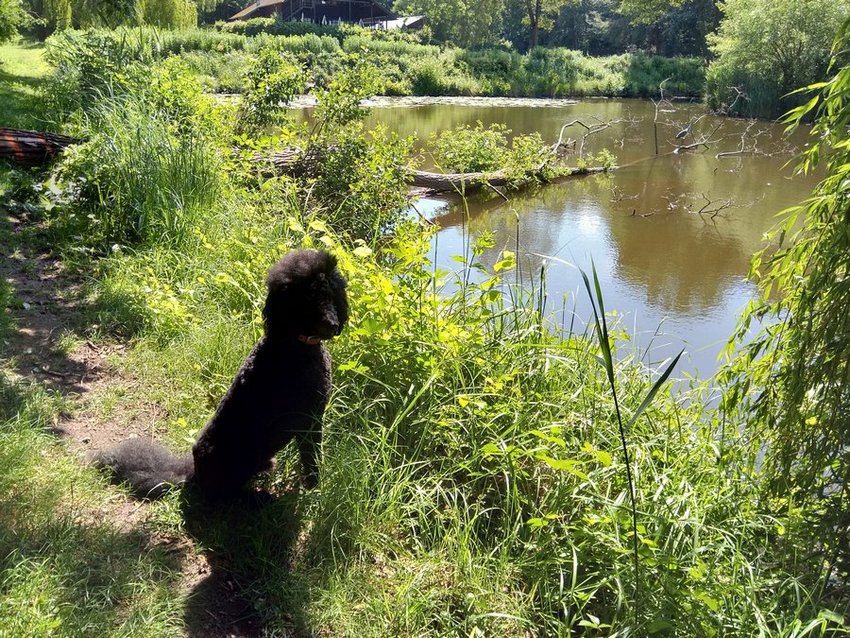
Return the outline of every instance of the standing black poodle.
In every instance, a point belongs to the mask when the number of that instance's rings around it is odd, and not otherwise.
[[[299,250],[288,253],[272,267],[267,277],[268,295],[263,309],[265,333],[248,356],[210,420],[202,430],[192,450],[192,456],[176,457],[160,446],[147,439],[129,440],[94,457],[95,465],[111,469],[116,480],[129,483],[136,495],[151,498],[159,496],[172,485],[185,481],[203,497],[210,500],[230,499],[242,493],[251,478],[271,468],[273,456],[294,438],[299,448],[304,484],[310,488],[317,484],[322,418],[331,390],[331,357],[321,342],[339,335],[348,318],[346,283],[336,267],[336,258],[323,251]]]

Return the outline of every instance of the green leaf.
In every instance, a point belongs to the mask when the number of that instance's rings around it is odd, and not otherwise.
[[[649,407],[658,391],[670,375],[684,352],[683,348],[679,354],[675,357],[650,390],[632,417],[629,423],[629,430],[631,428],[643,412]]]
[[[654,634],[673,629],[674,627],[670,622],[662,619],[657,619],[648,624],[646,629],[647,633]]]
[[[503,451],[501,447],[493,443],[488,443],[481,447],[481,452],[486,455],[502,455]]]

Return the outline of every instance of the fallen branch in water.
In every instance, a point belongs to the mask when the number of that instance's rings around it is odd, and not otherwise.
[[[452,173],[441,173],[411,169],[408,182],[422,196],[449,192],[467,194],[487,188],[494,189],[510,185],[517,177],[503,170],[486,172]],[[288,148],[273,152],[271,155],[255,154],[252,161],[258,164],[269,164],[273,170],[263,174],[268,176],[281,175],[301,176],[308,172],[310,164],[317,156],[317,150],[304,152],[299,149]],[[608,172],[614,170],[616,166],[565,167],[557,177],[569,177]],[[539,168],[526,173],[524,177],[540,182],[550,182],[549,176],[544,173],[545,164]],[[507,197],[497,190],[502,198]]]
[[[721,124],[718,124],[710,133],[700,136],[695,142],[688,144],[678,145],[674,148],[673,153],[676,154],[680,152],[693,149],[701,146],[707,148],[711,145],[717,143],[718,139],[713,138],[714,133],[720,128]]]
[[[580,126],[586,130],[581,139],[577,152],[579,158],[583,157],[584,146],[589,136],[607,129],[617,124],[624,123],[632,124],[636,120],[629,118],[622,118],[606,121],[593,117],[596,122],[591,124],[587,124],[579,119],[575,119],[563,125],[560,130],[557,142],[552,147],[552,152],[557,154],[561,151],[562,147],[569,148],[575,146],[575,140],[570,139],[565,142],[563,138],[565,130],[573,126]]]
[[[413,186],[427,189],[433,193],[452,192],[467,193],[485,188],[496,188],[508,185],[513,179],[503,171],[463,173],[439,173],[423,171],[411,171],[410,182]],[[557,177],[569,177],[608,172],[616,167],[593,166],[595,167],[569,168],[564,170],[564,174]],[[536,171],[532,171],[526,176],[542,181],[551,181]]]

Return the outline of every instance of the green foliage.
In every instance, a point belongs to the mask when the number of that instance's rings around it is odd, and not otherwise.
[[[250,57],[245,53],[240,51],[232,51],[224,53],[211,53],[196,51],[181,53],[180,58],[202,82],[210,91],[220,93],[244,93],[246,89],[246,77],[251,61]]]
[[[429,141],[429,148],[433,151],[435,163],[442,169],[448,172],[473,172],[498,170],[505,165],[508,153],[508,136],[511,132],[506,126],[497,124],[486,127],[479,121],[474,128],[464,125],[452,130],[445,130],[434,134]]]
[[[43,18],[47,24],[48,32],[59,31],[70,28],[115,28],[123,26],[139,26],[144,24],[175,29],[184,29],[197,25],[197,4],[192,0],[43,0],[42,5]]]
[[[141,5],[142,19],[143,24],[152,25],[165,28],[188,28],[196,25],[198,5],[192,0],[139,0]]]
[[[333,25],[324,25],[307,22],[284,21],[281,17],[268,17],[224,22],[218,22],[214,25],[216,29],[223,32],[244,35],[250,37],[260,34],[280,35],[287,36],[313,34],[339,37],[341,33],[340,27]]]
[[[453,129],[435,133],[429,140],[428,147],[433,154],[435,164],[443,171],[463,173],[499,171],[508,181],[508,188],[520,188],[564,174],[567,169],[556,160],[549,145],[545,143],[539,133],[511,136],[512,131],[503,125],[495,124],[485,127],[480,121],[473,127],[463,125]]]
[[[381,128],[365,133],[358,122],[336,130],[315,144],[310,170],[306,176],[306,193],[322,210],[322,216],[334,230],[373,242],[393,230],[403,218],[408,205],[407,186],[408,169],[406,163],[411,151],[412,141],[387,132]]]
[[[648,97],[656,95],[661,81],[668,79],[667,86],[678,95],[701,95],[703,80],[703,62],[694,58],[668,58],[638,54],[627,54],[602,58],[590,58],[576,51],[540,47],[524,56],[514,52],[487,50],[463,53],[460,59],[468,65],[472,76],[480,81],[484,94],[557,97],[567,96],[596,95],[636,97]]]
[[[487,237],[462,252],[456,277],[433,266],[431,231],[401,220],[405,201],[404,160],[411,143],[362,129],[360,100],[375,86],[374,70],[361,60],[324,85],[314,129],[283,127],[278,140],[240,138],[246,157],[232,155],[227,108],[201,94],[178,57],[162,61],[153,44],[130,51],[128,62],[79,74],[71,89],[92,98],[66,118],[88,141],[62,160],[64,199],[47,214],[54,247],[91,278],[101,330],[134,336],[118,364],[134,379],[120,399],[122,412],[141,405],[184,444],[206,420],[262,329],[263,278],[272,262],[294,246],[331,249],[349,281],[351,323],[333,343],[334,392],[326,415],[321,489],[305,494],[293,489],[296,460],[287,449],[267,482],[281,501],[235,524],[222,510],[205,530],[204,548],[228,554],[228,568],[266,633],[365,637],[505,635],[825,636],[843,631],[846,604],[812,577],[824,563],[810,553],[818,544],[798,532],[811,515],[793,502],[761,493],[743,433],[731,422],[724,432],[699,393],[670,392],[661,376],[634,364],[599,320],[603,340],[549,333],[545,290],[514,287],[517,256]],[[185,630],[186,606],[180,567],[193,560],[167,561],[173,544],[196,551],[178,523],[168,523],[169,550],[164,557],[144,539],[90,523],[106,489],[37,432],[51,425],[60,408],[44,391],[23,392],[0,376],[0,626],[21,634],[169,636]],[[485,161],[490,156],[528,166],[543,142],[478,127],[458,133],[474,143],[457,161]],[[284,140],[315,156],[314,173],[266,179],[250,155]],[[246,50],[241,35],[191,33],[187,39],[219,55]],[[511,56],[480,57],[494,73],[516,73],[526,62]],[[102,89],[135,64],[147,83],[129,79],[117,98]],[[582,63],[579,57],[559,52],[550,67]],[[847,122],[830,121],[828,135],[841,135]],[[149,509],[165,517],[172,501]],[[533,61],[545,69],[548,58],[537,52]],[[240,43],[219,52],[213,43]]]
[[[69,150],[61,163],[60,174],[67,187],[77,191],[75,205],[68,208],[62,220],[67,232],[78,233],[80,244],[102,249],[114,244],[131,245],[140,242],[156,242],[178,245],[192,238],[192,233],[205,211],[215,203],[218,195],[218,166],[213,149],[205,144],[203,138],[176,133],[173,128],[176,122],[147,104],[135,104],[126,100],[105,100],[96,108],[97,129],[92,131],[88,141]]]
[[[102,97],[123,95],[144,84],[146,80],[140,66],[136,62],[151,63],[153,56],[150,47],[142,37],[137,38],[129,31],[118,32],[90,31],[85,32],[65,31],[48,39],[46,46],[46,59],[55,69],[49,80],[48,99],[56,118],[60,121],[78,109],[86,109],[94,105]]]
[[[681,6],[685,0],[620,0],[619,10],[625,15],[629,16],[636,24],[653,24],[661,19],[674,7]]]
[[[344,127],[353,122],[364,119],[369,110],[361,105],[364,100],[375,95],[378,85],[378,72],[368,59],[353,54],[348,61],[348,66],[334,76],[327,87],[316,88],[315,94],[318,103],[315,112],[315,118],[327,133],[334,127]]]
[[[178,245],[190,239],[199,215],[218,198],[218,162],[215,151],[226,127],[226,115],[214,109],[212,102],[200,93],[200,84],[176,57],[147,68],[145,74],[137,67],[132,77],[146,80],[128,82],[122,96],[94,94],[86,108],[87,117],[80,120],[75,131],[86,141],[69,149],[63,156],[58,172],[65,185],[74,195],[74,204],[66,208],[62,220],[67,232],[79,233],[81,245],[102,249],[112,244],[132,244],[147,240]]]
[[[0,43],[6,42],[19,34],[21,30],[33,25],[33,18],[27,11],[22,0],[0,0]]]
[[[539,45],[539,34],[541,29],[546,29],[552,27],[552,19],[565,5],[569,4],[571,0],[527,0],[523,3],[524,7],[523,24],[528,25],[529,31],[528,50],[533,49]]]
[[[257,130],[284,121],[286,108],[293,98],[303,92],[305,84],[305,73],[299,65],[293,63],[287,53],[277,48],[268,47],[261,50],[251,62],[246,74],[246,89],[241,101],[240,116],[243,125]]]
[[[217,90],[243,92],[248,86],[239,73],[250,66],[250,58],[269,48],[289,54],[290,61],[306,70],[308,82],[322,89],[351,63],[350,56],[365,57],[379,70],[374,91],[394,95],[510,95],[540,97],[560,97],[578,95],[635,96],[656,96],[659,82],[668,78],[667,86],[679,95],[700,96],[704,79],[702,62],[695,58],[666,58],[635,53],[594,59],[572,50],[539,48],[526,55],[495,48],[474,51],[418,44],[411,37],[383,35],[353,27],[342,31],[342,44],[334,37],[311,34],[287,36],[258,35],[250,37],[208,29],[192,29],[181,31],[159,31],[154,29],[70,31],[52,37],[47,43],[51,58],[60,70],[57,80],[68,74],[69,87],[51,94],[79,98],[76,75],[82,75],[82,82],[101,92],[120,92],[134,61],[145,62],[174,55],[185,57],[191,68],[204,75],[208,85]]]
[[[679,636],[762,633],[790,637],[798,626],[835,627],[836,614],[821,613],[813,590],[774,563],[771,549],[784,542],[784,527],[797,523],[797,513],[761,509],[746,469],[719,455],[713,429],[701,421],[698,397],[688,397],[691,408],[683,408],[645,372],[611,355],[610,373],[598,365],[599,348],[577,335],[558,340],[546,332],[534,294],[508,288],[517,259],[506,250],[489,270],[478,259],[494,246],[485,239],[463,259],[465,269],[484,270],[480,284],[466,284],[434,269],[428,260],[429,236],[420,229],[401,226],[380,252],[339,240],[316,213],[304,218],[288,190],[270,186],[253,204],[210,219],[201,244],[185,250],[154,250],[112,255],[100,284],[135,300],[150,319],[128,365],[162,391],[156,396],[172,421],[200,428],[259,331],[263,275],[270,262],[292,245],[332,249],[348,279],[352,316],[344,334],[333,342],[335,392],[327,414],[321,491],[298,499],[311,533],[303,550],[286,562],[285,578],[273,543],[258,546],[231,566],[266,603],[259,611],[269,630],[292,627],[297,600],[306,605],[296,623],[304,631],[342,635],[448,635],[477,630],[521,637],[531,625],[547,636],[575,628],[648,635],[662,631]],[[625,467],[609,376],[613,377],[628,431],[639,520],[633,535]],[[295,476],[291,456],[285,453],[274,480],[284,489]],[[252,537],[280,534],[278,515],[252,527]],[[632,546],[637,542],[641,570],[637,582],[632,565]],[[630,600],[636,586],[642,593],[637,607]],[[657,391],[653,406],[643,401]]]
[[[337,232],[347,233],[356,238],[374,240],[393,230],[402,218],[408,203],[407,193],[408,162],[413,140],[400,138],[380,127],[366,134],[360,122],[369,112],[361,103],[373,95],[378,83],[376,70],[369,61],[358,56],[352,56],[349,66],[334,77],[327,87],[316,91],[318,103],[314,114],[315,124],[308,140],[309,167],[306,175],[308,192],[324,210],[324,217]]]
[[[395,10],[403,15],[425,15],[434,37],[439,41],[450,42],[466,47],[473,48],[498,42],[501,31],[501,21],[504,8],[504,0],[397,0],[394,6]]]
[[[850,37],[848,21],[835,42],[831,77],[825,82],[811,86],[804,94],[807,101],[785,117],[793,129],[809,114],[816,118],[811,133],[811,145],[804,154],[801,168],[808,172],[823,163],[827,174],[806,203],[786,212],[785,221],[770,235],[771,243],[754,257],[750,274],[758,279],[761,295],[751,303],[741,320],[737,337],[742,344],[726,373],[725,407],[731,415],[743,415],[754,438],[754,454],[763,454],[771,491],[788,507],[803,507],[808,519],[796,532],[819,539],[812,542],[811,552],[822,556],[825,579],[846,578],[850,569],[847,533],[850,523],[847,492],[850,487],[849,409],[850,397],[850,326],[847,310],[850,299],[846,276],[850,270],[850,156],[847,129],[850,118],[850,68],[841,65]],[[743,338],[761,322],[767,325],[748,343]]]
[[[435,58],[424,58],[414,61],[409,68],[409,79],[411,90],[414,95],[477,95],[480,91],[479,86],[475,79],[469,76],[462,67],[458,67],[450,55],[442,55]]]
[[[787,93],[822,78],[828,63],[831,42],[841,23],[850,13],[850,4],[843,0],[802,0],[795,2],[774,2],[767,0],[730,0],[721,6],[724,16],[717,34],[710,38],[711,48],[716,57],[707,71],[706,94],[710,108],[740,115],[763,117],[775,117],[794,104],[783,99]]]

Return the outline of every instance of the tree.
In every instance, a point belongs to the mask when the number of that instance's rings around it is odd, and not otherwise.
[[[9,40],[17,35],[20,29],[29,26],[32,22],[32,17],[25,9],[21,0],[0,0],[0,43]]]
[[[842,22],[850,13],[850,3],[846,0],[727,0],[721,7],[723,14],[718,33],[709,38],[710,46],[716,57],[708,69],[706,93],[711,108],[726,108],[742,93],[748,100],[738,99],[734,111],[740,114],[769,117],[776,116],[783,110],[782,96],[823,76],[829,60],[831,42]]]
[[[425,15],[435,38],[440,41],[448,41],[469,48],[495,43],[500,39],[505,0],[397,0],[394,7],[400,13],[411,15]]]
[[[619,11],[628,17],[633,23],[651,25],[656,23],[668,14],[671,8],[675,8],[681,6],[685,0],[622,0],[620,3]]]
[[[558,13],[561,8],[573,0],[525,0],[526,16],[530,28],[529,45],[529,49],[537,47],[539,39],[539,32],[541,28],[545,28],[551,24],[551,18]]]

